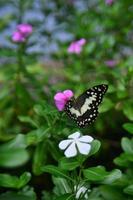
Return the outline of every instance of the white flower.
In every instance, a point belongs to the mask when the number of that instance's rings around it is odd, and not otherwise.
[[[80,132],[76,132],[74,133],[70,135],[69,135],[67,140],[64,140],[59,143],[59,147],[61,150],[65,150],[64,155],[65,153],[65,156],[69,158],[69,157],[73,157],[77,155],[78,153],[79,151],[79,153],[84,155],[88,155],[91,149],[91,145],[88,143],[90,143],[94,140],[93,139],[92,137],[87,135],[83,136],[80,135]]]
[[[81,194],[85,194],[84,197],[84,199],[88,199],[88,194],[87,193],[91,191],[86,188],[88,187],[82,186],[78,186],[78,189],[76,193],[76,199],[80,199],[79,198]],[[76,190],[76,185],[74,188],[75,192]]]

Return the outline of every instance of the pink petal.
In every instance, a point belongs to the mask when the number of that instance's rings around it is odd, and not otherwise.
[[[55,94],[57,95],[54,96],[54,100],[60,101],[65,100],[63,101],[67,100],[65,94],[61,93],[63,92],[59,92]]]
[[[67,101],[60,100],[62,101],[56,101],[55,99],[55,104],[58,110],[60,111],[64,110],[66,102]]]
[[[70,53],[74,53],[75,47],[75,43],[73,41],[68,48],[68,52]]]
[[[54,97],[55,104],[58,110],[61,111],[63,110],[67,101],[67,97],[65,96],[66,95],[61,92],[58,92]]]
[[[25,41],[25,37],[18,31],[17,31],[15,32],[14,32],[12,36],[12,40],[15,42],[24,42]]]
[[[108,60],[104,62],[106,63],[105,64],[109,67],[115,67],[117,63],[116,60]]]
[[[105,3],[108,5],[112,5],[113,4],[113,0],[105,0]]]
[[[77,41],[80,46],[81,44],[81,46],[85,44],[86,42],[87,41],[83,38],[81,38],[81,39]]]
[[[71,98],[71,96],[72,98],[74,94],[73,93],[71,90],[66,90],[62,93],[66,96],[67,100],[70,100]]]
[[[19,31],[27,36],[32,33],[32,26],[29,24],[19,24],[17,27],[18,31]]]
[[[81,46],[78,44],[75,45],[75,50],[73,51],[77,54],[81,54],[80,53],[82,50]]]

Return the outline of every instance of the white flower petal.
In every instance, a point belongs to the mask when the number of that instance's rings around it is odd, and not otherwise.
[[[94,139],[90,136],[86,135],[85,136],[81,136],[79,139],[79,141],[87,143],[91,143]]]
[[[74,142],[66,149],[65,153],[64,151],[65,156],[69,158],[69,157],[73,157],[77,155],[77,150],[75,144],[75,142]]]
[[[64,140],[59,143],[59,148],[62,150],[66,149],[71,142],[72,144],[73,140],[71,139],[67,139],[69,140]]]
[[[68,136],[68,138],[76,139],[80,137],[80,132],[76,132]]]
[[[87,190],[87,188],[83,186],[79,188],[76,194],[76,199],[78,199],[80,197],[81,193],[83,194],[86,193]],[[88,196],[89,195],[85,194],[84,198],[85,196],[85,198],[86,200]]]
[[[88,155],[88,153],[89,153],[91,149],[91,145],[86,143],[78,142],[76,142],[78,149],[81,154]]]

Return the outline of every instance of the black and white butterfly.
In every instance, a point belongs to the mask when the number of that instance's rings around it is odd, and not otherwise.
[[[96,118],[98,114],[98,107],[101,102],[102,102],[103,96],[107,90],[108,89],[108,85],[104,84],[100,85],[97,85],[87,90],[77,98],[76,99],[73,97],[66,103],[64,111],[65,111],[67,115],[75,121],[79,127],[84,127],[90,124],[95,121]]]

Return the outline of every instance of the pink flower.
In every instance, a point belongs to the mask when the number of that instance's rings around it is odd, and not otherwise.
[[[54,97],[55,104],[58,110],[61,111],[63,110],[67,101],[71,99],[74,94],[73,93],[71,90],[64,90],[66,91],[56,93],[56,95]]]
[[[32,26],[29,24],[20,24],[17,26],[17,30],[13,33],[12,38],[13,41],[16,42],[24,42],[27,38],[32,32]]]
[[[105,61],[105,63],[107,66],[112,68],[116,66],[117,62],[116,60],[109,60]]]
[[[114,1],[115,0],[105,0],[105,3],[108,5],[112,5]]]
[[[82,46],[86,43],[86,40],[83,38],[80,39],[80,40],[72,42],[68,48],[68,52],[71,53],[80,54],[82,50]]]
[[[33,30],[31,25],[29,24],[20,24],[17,26],[17,30],[22,33],[25,37],[30,35],[32,33],[32,29]]]
[[[17,31],[15,32],[14,32],[12,36],[12,40],[15,42],[24,42],[25,41],[25,37],[18,31]]]

